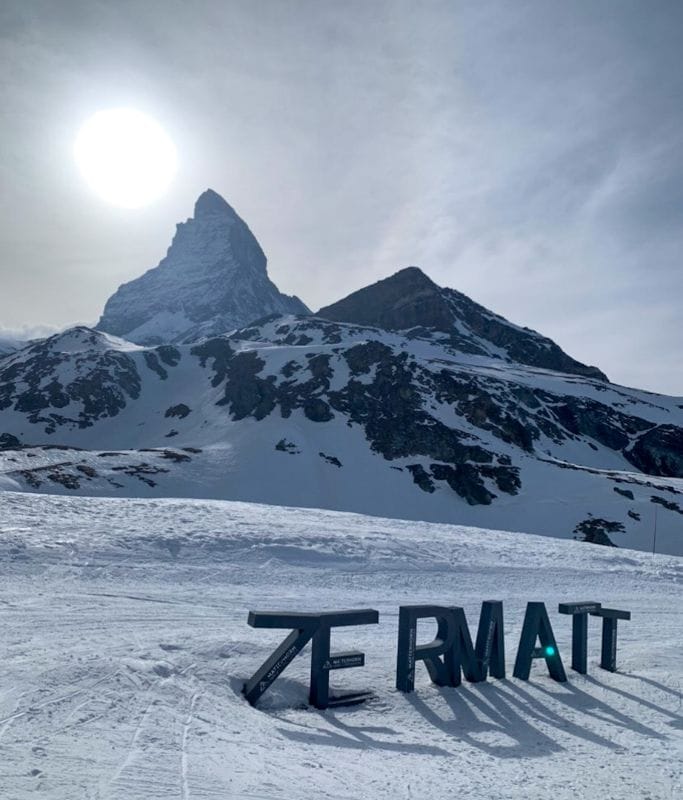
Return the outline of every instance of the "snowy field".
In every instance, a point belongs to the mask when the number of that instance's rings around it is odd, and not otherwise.
[[[683,559],[532,536],[332,512],[215,501],[102,499],[0,492],[0,797],[4,800],[140,800],[253,798],[258,800],[431,798],[676,799],[683,797]],[[463,605],[474,630],[482,599],[504,600],[508,677],[511,673],[526,601],[546,601],[570,682],[555,684],[537,661],[528,684],[511,678],[446,690],[433,687],[419,664],[414,695],[404,696],[393,689],[398,605],[413,603]],[[334,687],[373,688],[376,698],[364,706],[320,712],[306,707],[308,647],[253,709],[240,697],[241,686],[285,633],[249,629],[246,623],[248,609],[322,610],[363,607],[378,608],[381,624],[333,632],[333,650],[356,648],[366,651],[366,668],[333,673]],[[619,623],[619,673],[599,670],[599,620],[590,619],[588,677],[569,672],[570,618],[556,614],[558,602],[589,600],[632,611],[632,621]],[[427,623],[417,632],[424,642],[434,633]]]

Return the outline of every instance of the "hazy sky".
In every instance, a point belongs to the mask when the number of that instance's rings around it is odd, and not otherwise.
[[[166,252],[177,222],[189,217],[197,195],[208,186],[222,194],[250,225],[269,258],[269,273],[282,291],[298,294],[313,310],[407,265],[418,264],[438,283],[454,287],[515,322],[548,334],[573,356],[602,368],[613,381],[683,395],[683,3],[678,0],[401,1],[263,0],[86,0],[1,0],[0,13],[0,329],[97,321],[106,298],[121,284],[155,265]],[[71,152],[80,124],[98,109],[131,105],[159,119],[177,145],[181,167],[169,193],[150,207],[134,211],[113,208],[91,194],[78,173]]]

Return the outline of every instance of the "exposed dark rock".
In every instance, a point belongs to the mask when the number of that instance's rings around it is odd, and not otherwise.
[[[275,446],[275,449],[279,451],[284,452],[291,454],[298,454],[301,452],[293,442],[290,442],[285,439],[280,439]]]
[[[483,476],[493,480],[499,490],[511,495],[517,495],[521,487],[520,470],[516,467],[487,465],[483,465],[478,468],[479,473]],[[498,463],[502,463],[500,458]]]
[[[344,357],[348,364],[352,375],[368,374],[372,366],[381,362],[387,363],[393,356],[393,351],[386,345],[376,340],[372,340],[366,343],[353,346],[344,351]]]
[[[76,490],[80,488],[80,482],[79,477],[73,474],[72,470],[74,466],[72,462],[61,462],[57,464],[52,464],[40,467],[36,467],[29,470],[20,470],[15,473],[20,476],[25,480],[27,484],[33,488],[39,488],[46,479],[71,490]],[[78,465],[75,469],[80,469]]]
[[[536,393],[532,388],[520,385],[510,386],[510,392],[517,402],[522,404],[535,411],[541,407],[541,403]]]
[[[27,484],[33,488],[38,488],[42,485],[42,481],[38,475],[35,470],[19,470],[16,474],[20,476],[25,480]]]
[[[98,474],[96,470],[90,466],[85,464],[76,465],[76,469],[80,472],[85,475],[89,478],[94,478],[98,476]]]
[[[607,376],[596,367],[584,365],[569,356],[551,340],[528,328],[520,328],[476,303],[463,294],[452,289],[442,289],[443,295],[449,302],[457,319],[465,323],[471,332],[482,339],[506,351],[511,361],[566,373],[579,375],[607,382]]]
[[[191,412],[191,409],[185,404],[181,403],[170,407],[166,410],[164,415],[166,418],[177,417],[183,419],[187,417]]]
[[[577,435],[590,437],[611,449],[619,450],[625,447],[629,442],[629,438],[620,427],[614,424],[614,420],[622,416],[610,409],[605,408],[596,403],[588,401],[577,401],[573,399],[568,402],[553,405],[551,411],[563,428]]]
[[[377,327],[392,330],[411,330],[411,336],[424,336],[433,331],[447,333],[453,350],[495,356],[495,347],[506,351],[510,360],[519,363],[603,380],[607,377],[597,368],[584,365],[567,355],[554,342],[527,328],[520,328],[486,309],[455,290],[439,287],[417,267],[408,267],[383,280],[355,292],[343,299],[318,311],[317,316],[330,320]]]
[[[651,496],[651,502],[659,505],[670,511],[676,512],[683,515],[683,508],[676,503],[657,496]]]
[[[192,460],[190,456],[184,453],[179,452],[176,450],[164,449],[160,454],[163,459],[170,460],[176,463],[182,463],[189,462]]]
[[[163,363],[171,367],[175,367],[179,362],[181,358],[181,355],[178,349],[169,345],[163,345],[156,348],[155,351]]]
[[[624,454],[632,464],[645,473],[656,476],[683,477],[683,428],[670,425],[659,425],[644,433],[636,442],[630,450],[626,450]]]
[[[447,370],[442,370],[432,377],[437,397],[441,402],[449,402],[474,426],[490,431],[503,441],[513,444],[528,452],[533,451],[533,441],[539,437],[539,430],[532,421],[534,412],[520,410],[514,399],[509,398],[506,391],[495,391],[498,387],[495,381],[487,384],[469,376],[461,378],[458,374]]]
[[[577,525],[574,530],[574,533],[579,534],[580,540],[586,542],[602,545],[615,547],[608,534],[615,533],[624,532],[625,530],[623,523],[597,518],[590,517]]]
[[[53,470],[47,473],[47,478],[54,483],[59,484],[68,489],[72,490],[76,490],[80,488],[80,481],[77,477],[70,473],[62,470]]]
[[[15,436],[8,433],[2,433],[0,436],[0,450],[6,450],[19,448],[21,444],[20,440]]]
[[[319,398],[309,398],[304,401],[303,410],[306,417],[312,421],[317,422],[326,422],[332,419],[334,416],[330,410],[329,405],[323,400]]]
[[[429,473],[424,468],[421,464],[406,465],[412,475],[414,483],[422,490],[429,493],[433,493],[435,490],[434,484]]]
[[[409,267],[388,278],[364,288],[331,305],[320,309],[317,315],[325,319],[398,330],[422,326],[449,332],[453,324],[452,313],[439,288],[417,267]]]
[[[302,369],[302,366],[295,361],[290,359],[281,369],[281,374],[287,378],[291,378],[294,374]]]
[[[338,467],[342,467],[343,466],[340,460],[336,457],[327,455],[323,452],[319,452],[319,456],[325,460],[328,463]]]
[[[313,377],[319,381],[321,386],[329,388],[329,380],[333,375],[333,371],[330,367],[330,356],[326,354],[319,354],[313,356],[308,359],[308,368]]]
[[[151,351],[145,351],[143,354],[146,363],[149,369],[156,373],[162,380],[166,380],[168,377],[168,373],[160,364],[156,354]]]
[[[455,466],[444,464],[431,464],[431,473],[436,480],[445,480],[452,489],[470,505],[489,505],[495,497],[486,487],[482,480],[478,469],[472,464],[459,464]]]
[[[231,333],[230,338],[239,341],[259,341],[260,333],[259,329],[255,327],[251,327],[249,328],[245,328]],[[272,315],[277,317],[280,315]]]
[[[276,406],[277,392],[274,382],[274,375],[265,380],[257,375],[265,365],[254,350],[234,355],[227,364],[226,371],[227,375],[224,397],[218,401],[218,405],[229,405],[233,418],[237,420],[252,416],[258,420],[262,419],[270,414]]]
[[[304,334],[296,335],[293,333],[291,333],[282,340],[284,344],[292,345],[297,346],[304,346],[311,343],[314,339]]]
[[[214,388],[224,381],[227,375],[228,365],[235,353],[226,339],[220,338],[214,338],[200,344],[191,349],[191,353],[199,358],[200,364],[204,368],[208,360],[212,358],[212,367],[214,374],[211,383]]]
[[[627,498],[632,501],[634,500],[634,493],[630,490],[621,489],[617,487],[613,487],[613,491]]]
[[[117,471],[127,475],[130,477],[134,477],[150,487],[154,487],[158,484],[149,476],[167,473],[170,470],[160,467],[151,465],[145,462],[135,464],[129,464],[111,467],[113,471]]]

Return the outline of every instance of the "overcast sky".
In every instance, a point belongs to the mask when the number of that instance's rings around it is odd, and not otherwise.
[[[456,288],[511,320],[549,335],[573,356],[600,367],[616,382],[683,396],[683,3],[678,0],[407,1],[257,0],[106,0],[1,0],[0,15],[0,329],[96,321],[108,296],[121,284],[155,265],[166,252],[177,222],[189,217],[197,195],[209,186],[223,195],[249,224],[268,256],[270,275],[282,291],[298,294],[313,310],[412,263],[420,266],[438,283]],[[72,159],[73,141],[82,122],[99,109],[129,105],[156,117],[176,143],[181,167],[169,193],[146,209],[122,210],[106,204],[87,189]]]

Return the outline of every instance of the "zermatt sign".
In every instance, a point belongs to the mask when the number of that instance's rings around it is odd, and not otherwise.
[[[463,608],[455,606],[423,605],[400,606],[396,656],[396,689],[406,693],[414,691],[416,662],[423,661],[433,683],[439,686],[458,687],[463,677],[470,682],[484,682],[489,674],[502,680],[506,675],[502,601],[484,601],[482,605],[476,640],[474,645]],[[250,611],[247,623],[254,628],[290,629],[290,633],[244,685],[243,693],[253,706],[308,642],[312,641],[309,703],[318,709],[360,703],[373,696],[369,690],[330,696],[330,671],[365,666],[365,653],[358,651],[331,653],[331,628],[379,623],[379,612],[372,608],[317,613],[301,612]],[[585,601],[559,604],[558,613],[572,616],[572,669],[584,675],[587,671],[588,615],[602,618],[601,669],[616,671],[618,620],[630,620],[630,612],[602,607],[600,602]],[[528,680],[533,660],[544,660],[551,677],[564,683],[567,677],[545,604],[541,602],[528,602],[513,671],[514,678]],[[438,627],[436,637],[429,643],[417,644],[417,624],[419,619],[434,619]]]

